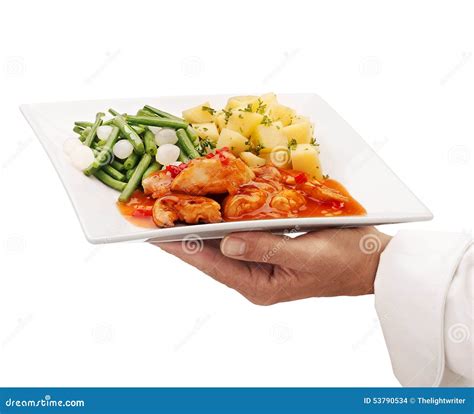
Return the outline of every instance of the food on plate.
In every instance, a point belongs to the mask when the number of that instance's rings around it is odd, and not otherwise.
[[[210,198],[204,197],[177,193],[164,195],[157,199],[153,206],[152,214],[153,220],[158,227],[170,227],[174,226],[175,222],[179,220],[189,224],[196,224],[200,222],[211,223],[216,223],[222,221],[219,203]]]
[[[103,112],[97,113],[94,122],[77,121],[73,129],[79,138],[65,140],[64,149],[74,166],[120,193],[117,204],[120,211],[125,217],[136,224],[146,226],[171,227],[178,223],[193,224],[226,221],[300,217],[324,217],[365,214],[365,210],[347,191],[343,186],[323,173],[314,127],[311,120],[290,107],[279,102],[275,94],[270,93],[259,96],[236,96],[229,98],[224,108],[216,109],[207,101],[183,110],[182,118],[149,105],[145,106],[132,115],[108,109],[112,117],[106,120]]]

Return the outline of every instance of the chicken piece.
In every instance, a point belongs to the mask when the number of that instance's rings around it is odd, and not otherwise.
[[[165,170],[161,170],[154,173],[145,178],[142,183],[144,191],[146,195],[150,195],[154,198],[158,198],[170,192],[171,190],[171,184],[173,180],[172,176],[169,172]]]
[[[316,181],[314,182],[309,181],[304,183],[296,185],[296,188],[302,191],[309,196],[317,200],[322,201],[334,201],[345,202],[349,201],[349,198],[338,191],[322,184]]]
[[[173,181],[171,187],[173,191],[196,195],[235,193],[240,186],[252,180],[255,176],[251,169],[241,160],[232,155],[230,152],[221,151],[217,155],[210,158],[200,158],[190,161],[187,168],[180,172]]]
[[[306,204],[306,200],[304,196],[296,190],[288,189],[284,189],[273,196],[270,202],[270,207],[271,207],[282,212],[293,213],[297,212],[300,208]]]
[[[268,194],[264,189],[253,186],[245,186],[240,188],[239,193],[227,196],[223,203],[223,217],[231,219],[236,219],[247,214],[253,213],[264,206],[266,202]]]
[[[200,222],[205,223],[216,223],[222,221],[220,206],[216,201],[206,197],[186,195],[187,194],[169,194],[155,200],[152,211],[154,223],[159,227],[173,227],[176,221],[182,221],[189,224],[196,224]]]

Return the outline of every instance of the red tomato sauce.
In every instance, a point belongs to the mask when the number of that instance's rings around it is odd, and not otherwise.
[[[326,217],[349,216],[358,216],[367,214],[365,208],[357,201],[352,197],[342,184],[335,180],[331,179],[327,179],[322,183],[326,186],[338,191],[342,194],[347,197],[348,201],[326,201],[316,200],[310,197],[306,196],[306,205],[296,213],[286,214],[271,208],[268,204],[272,194],[269,192],[268,202],[259,209],[241,216],[223,220],[228,221],[250,220],[293,217]],[[152,228],[156,227],[152,218],[152,210],[155,200],[150,196],[145,195],[141,190],[136,190],[129,201],[125,203],[119,202],[117,204],[119,210],[124,217],[133,224],[141,227]],[[209,196],[222,203],[224,196]],[[294,188],[294,186],[289,185],[285,185],[286,188]]]

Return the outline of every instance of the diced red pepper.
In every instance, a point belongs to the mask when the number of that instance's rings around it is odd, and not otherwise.
[[[230,161],[230,160],[227,156],[226,152],[228,152],[230,148],[226,147],[224,147],[220,149],[217,149],[213,152],[206,155],[206,158],[218,158],[220,162],[224,165],[228,165]]]
[[[308,181],[307,177],[305,173],[300,173],[294,177],[297,184],[302,184]]]
[[[186,168],[187,168],[188,164],[184,163],[182,163],[178,165],[170,165],[166,166],[166,170],[171,173],[172,178],[174,178],[181,172]]]

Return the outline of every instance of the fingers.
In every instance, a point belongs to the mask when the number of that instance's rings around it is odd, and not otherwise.
[[[292,239],[288,236],[282,236],[264,232],[242,232],[228,235],[222,241],[220,247],[223,254],[228,257],[244,261],[274,264],[288,268],[301,269],[303,265],[307,263],[309,258],[318,253],[318,245],[321,243],[305,243],[299,238]]]
[[[251,276],[247,263],[234,260],[223,255],[220,251],[216,241],[201,241],[198,249],[194,248],[192,251],[187,247],[185,242],[168,242],[164,243],[150,242],[163,250],[177,257],[207,274],[213,278],[229,287],[239,291],[248,283]]]

